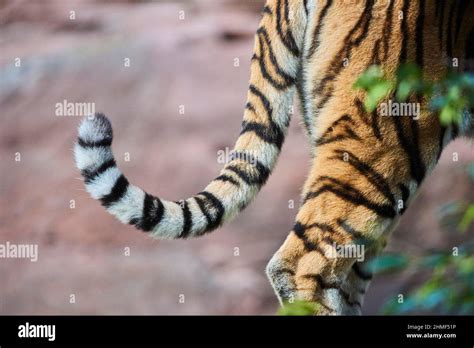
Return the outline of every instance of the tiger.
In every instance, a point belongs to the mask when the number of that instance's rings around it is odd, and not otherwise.
[[[83,177],[86,190],[119,220],[160,239],[183,239],[201,236],[216,229],[246,208],[267,181],[275,165],[289,127],[295,95],[301,110],[302,122],[311,150],[311,168],[302,189],[300,206],[293,226],[286,239],[267,264],[266,273],[281,305],[297,300],[316,304],[315,315],[360,315],[363,301],[374,272],[366,266],[383,251],[391,233],[413,199],[424,179],[434,169],[444,147],[455,138],[474,136],[474,120],[471,112],[464,112],[460,124],[442,125],[436,112],[429,110],[425,97],[415,97],[421,106],[420,117],[382,117],[380,109],[370,112],[364,107],[365,92],[353,88],[355,81],[370,65],[380,65],[387,76],[394,77],[400,65],[411,62],[421,67],[423,78],[436,81],[446,74],[453,59],[458,60],[458,71],[471,71],[474,54],[474,1],[464,0],[267,0],[262,10],[260,24],[255,35],[249,85],[241,129],[229,159],[220,172],[202,191],[187,199],[172,201],[161,199],[130,183],[118,168],[111,149],[113,134],[110,121],[101,113],[85,118],[80,125],[74,149],[75,162]],[[364,246],[363,257],[328,255],[336,247],[356,246]]]

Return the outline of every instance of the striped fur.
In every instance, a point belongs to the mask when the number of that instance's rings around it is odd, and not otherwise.
[[[75,148],[76,163],[84,178],[87,191],[118,219],[158,238],[184,238],[198,236],[216,229],[248,205],[268,179],[279,155],[290,120],[290,108],[296,90],[299,94],[305,129],[309,137],[313,155],[313,164],[302,193],[302,204],[293,229],[284,243],[268,264],[267,273],[280,300],[302,299],[320,303],[319,314],[360,314],[364,295],[372,276],[364,266],[384,248],[388,237],[426,176],[434,167],[444,146],[456,136],[473,134],[473,117],[466,111],[461,126],[442,127],[437,116],[423,108],[427,101],[412,97],[423,106],[421,116],[417,121],[410,117],[382,117],[378,111],[367,113],[363,107],[363,96],[351,88],[359,75],[371,64],[379,64],[392,76],[401,63],[412,61],[421,66],[426,79],[440,79],[453,58],[459,58],[459,70],[472,70],[474,54],[474,0],[409,0],[269,0],[263,10],[261,24],[256,34],[249,90],[241,131],[234,148],[234,155],[221,172],[203,191],[188,199],[175,202],[162,200],[129,183],[117,167],[111,150],[112,128],[107,118],[100,114],[83,121],[79,129],[79,138]],[[327,251],[331,245],[347,246],[364,244],[364,262],[359,262],[353,257],[328,258]]]

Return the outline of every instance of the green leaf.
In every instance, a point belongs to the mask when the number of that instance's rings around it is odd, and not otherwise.
[[[473,274],[474,276],[474,257],[464,257],[466,258],[461,258],[457,266],[460,274],[466,275]]]
[[[448,91],[448,98],[452,101],[454,102],[459,100],[461,97],[461,90],[459,85],[454,85],[450,87]]]
[[[439,253],[435,253],[435,254],[424,256],[420,261],[420,266],[428,268],[432,268],[439,265],[445,265],[449,260],[449,256],[445,254]]]
[[[459,229],[461,232],[465,232],[474,220],[474,204],[470,204],[466,210],[459,224]]]
[[[320,307],[320,305],[314,302],[310,302],[297,300],[292,303],[288,302],[283,305],[278,311],[278,315],[287,316],[310,316],[315,315]]]
[[[367,110],[367,111],[371,112],[375,110],[380,101],[389,95],[392,87],[392,85],[389,81],[381,80],[374,84],[368,91],[367,95],[365,99],[364,104]]]
[[[452,123],[456,118],[457,111],[452,106],[448,105],[447,105],[441,109],[440,118],[442,124],[445,126],[446,126]]]
[[[421,307],[427,310],[433,309],[443,303],[443,302],[449,294],[449,290],[445,288],[439,288],[441,289],[434,288],[430,293],[426,294],[421,304]]]
[[[383,74],[382,70],[379,66],[375,65],[371,65],[365,72],[361,74],[355,83],[354,82],[353,88],[360,89],[368,90],[373,85],[383,78]]]
[[[411,81],[401,81],[398,86],[396,95],[396,99],[400,102],[405,102],[408,97],[412,91],[413,87],[413,82]]]
[[[462,75],[462,81],[464,85],[468,88],[470,88],[474,89],[474,74],[466,73]]]
[[[420,68],[415,64],[411,63],[401,65],[397,72],[397,79],[400,80],[404,80],[413,79],[418,80],[422,78],[422,72]]]

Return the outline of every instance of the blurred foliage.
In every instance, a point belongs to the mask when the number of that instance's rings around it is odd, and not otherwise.
[[[450,250],[432,251],[424,255],[410,257],[402,254],[385,254],[378,257],[368,265],[375,274],[406,271],[422,276],[428,276],[424,282],[406,295],[395,297],[382,307],[382,312],[386,314],[430,313],[457,314],[474,314],[474,243],[470,241],[454,247]],[[381,101],[393,95],[398,102],[404,102],[413,96],[427,100],[429,109],[438,113],[442,125],[457,124],[461,122],[462,114],[474,106],[474,75],[466,73],[462,74],[452,71],[448,72],[445,78],[435,82],[423,80],[421,69],[412,63],[399,67],[394,79],[386,79],[380,66],[371,66],[359,78],[354,85],[354,89],[361,89],[366,92],[365,107],[370,112],[374,111]],[[466,232],[474,221],[474,203],[466,204],[456,202],[444,206],[441,212],[441,222],[443,227],[453,226],[461,233]],[[474,181],[474,163],[468,166],[468,174]]]
[[[405,268],[409,262],[407,257],[403,255],[393,254],[385,254],[371,260],[366,267],[366,272],[374,273],[386,273],[395,272]]]
[[[315,315],[319,309],[319,305],[317,303],[298,300],[293,301],[295,302],[286,302],[278,311],[278,315],[287,316],[308,316]]]
[[[432,252],[426,255],[409,258],[405,256],[412,272],[422,274],[428,272],[429,278],[402,299],[398,297],[394,298],[385,304],[381,311],[385,314],[402,314],[425,313],[458,314],[474,314],[474,244],[472,241],[447,251],[438,251]]]
[[[381,67],[376,65],[369,67],[358,79],[354,85],[354,89],[362,89],[367,93],[364,101],[366,109],[370,112],[375,110],[380,101],[394,94],[396,101],[401,102],[408,101],[409,97],[415,95],[422,96],[430,101],[429,106],[431,110],[439,112],[441,121],[443,125],[447,125],[451,123],[459,123],[463,112],[474,105],[474,74],[466,73],[461,74],[455,71],[449,71],[445,78],[435,82],[423,80],[421,68],[413,64],[405,64],[399,68],[394,79],[390,79],[385,77]]]

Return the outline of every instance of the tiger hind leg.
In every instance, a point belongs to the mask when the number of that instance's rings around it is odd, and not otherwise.
[[[281,303],[303,300],[318,303],[316,314],[343,315],[360,315],[364,294],[371,277],[366,268],[367,260],[378,253],[383,247],[388,236],[396,223],[398,211],[390,202],[400,198],[397,193],[387,200],[385,192],[380,193],[379,182],[375,185],[363,175],[352,170],[347,165],[336,168],[316,162],[313,167],[305,186],[302,205],[297,215],[295,226],[283,244],[273,257],[267,266],[267,275]],[[341,179],[327,175],[328,170],[338,171]]]
[[[357,315],[361,314],[361,301],[359,297],[354,297],[352,290],[355,282],[345,280],[350,279],[352,268],[356,261],[350,258],[329,258],[321,246],[312,245],[310,241],[304,241],[297,235],[307,231],[304,227],[297,224],[284,243],[271,259],[266,268],[267,275],[282,305],[286,303],[300,300],[315,303],[317,307],[315,315],[333,315],[350,314]]]

